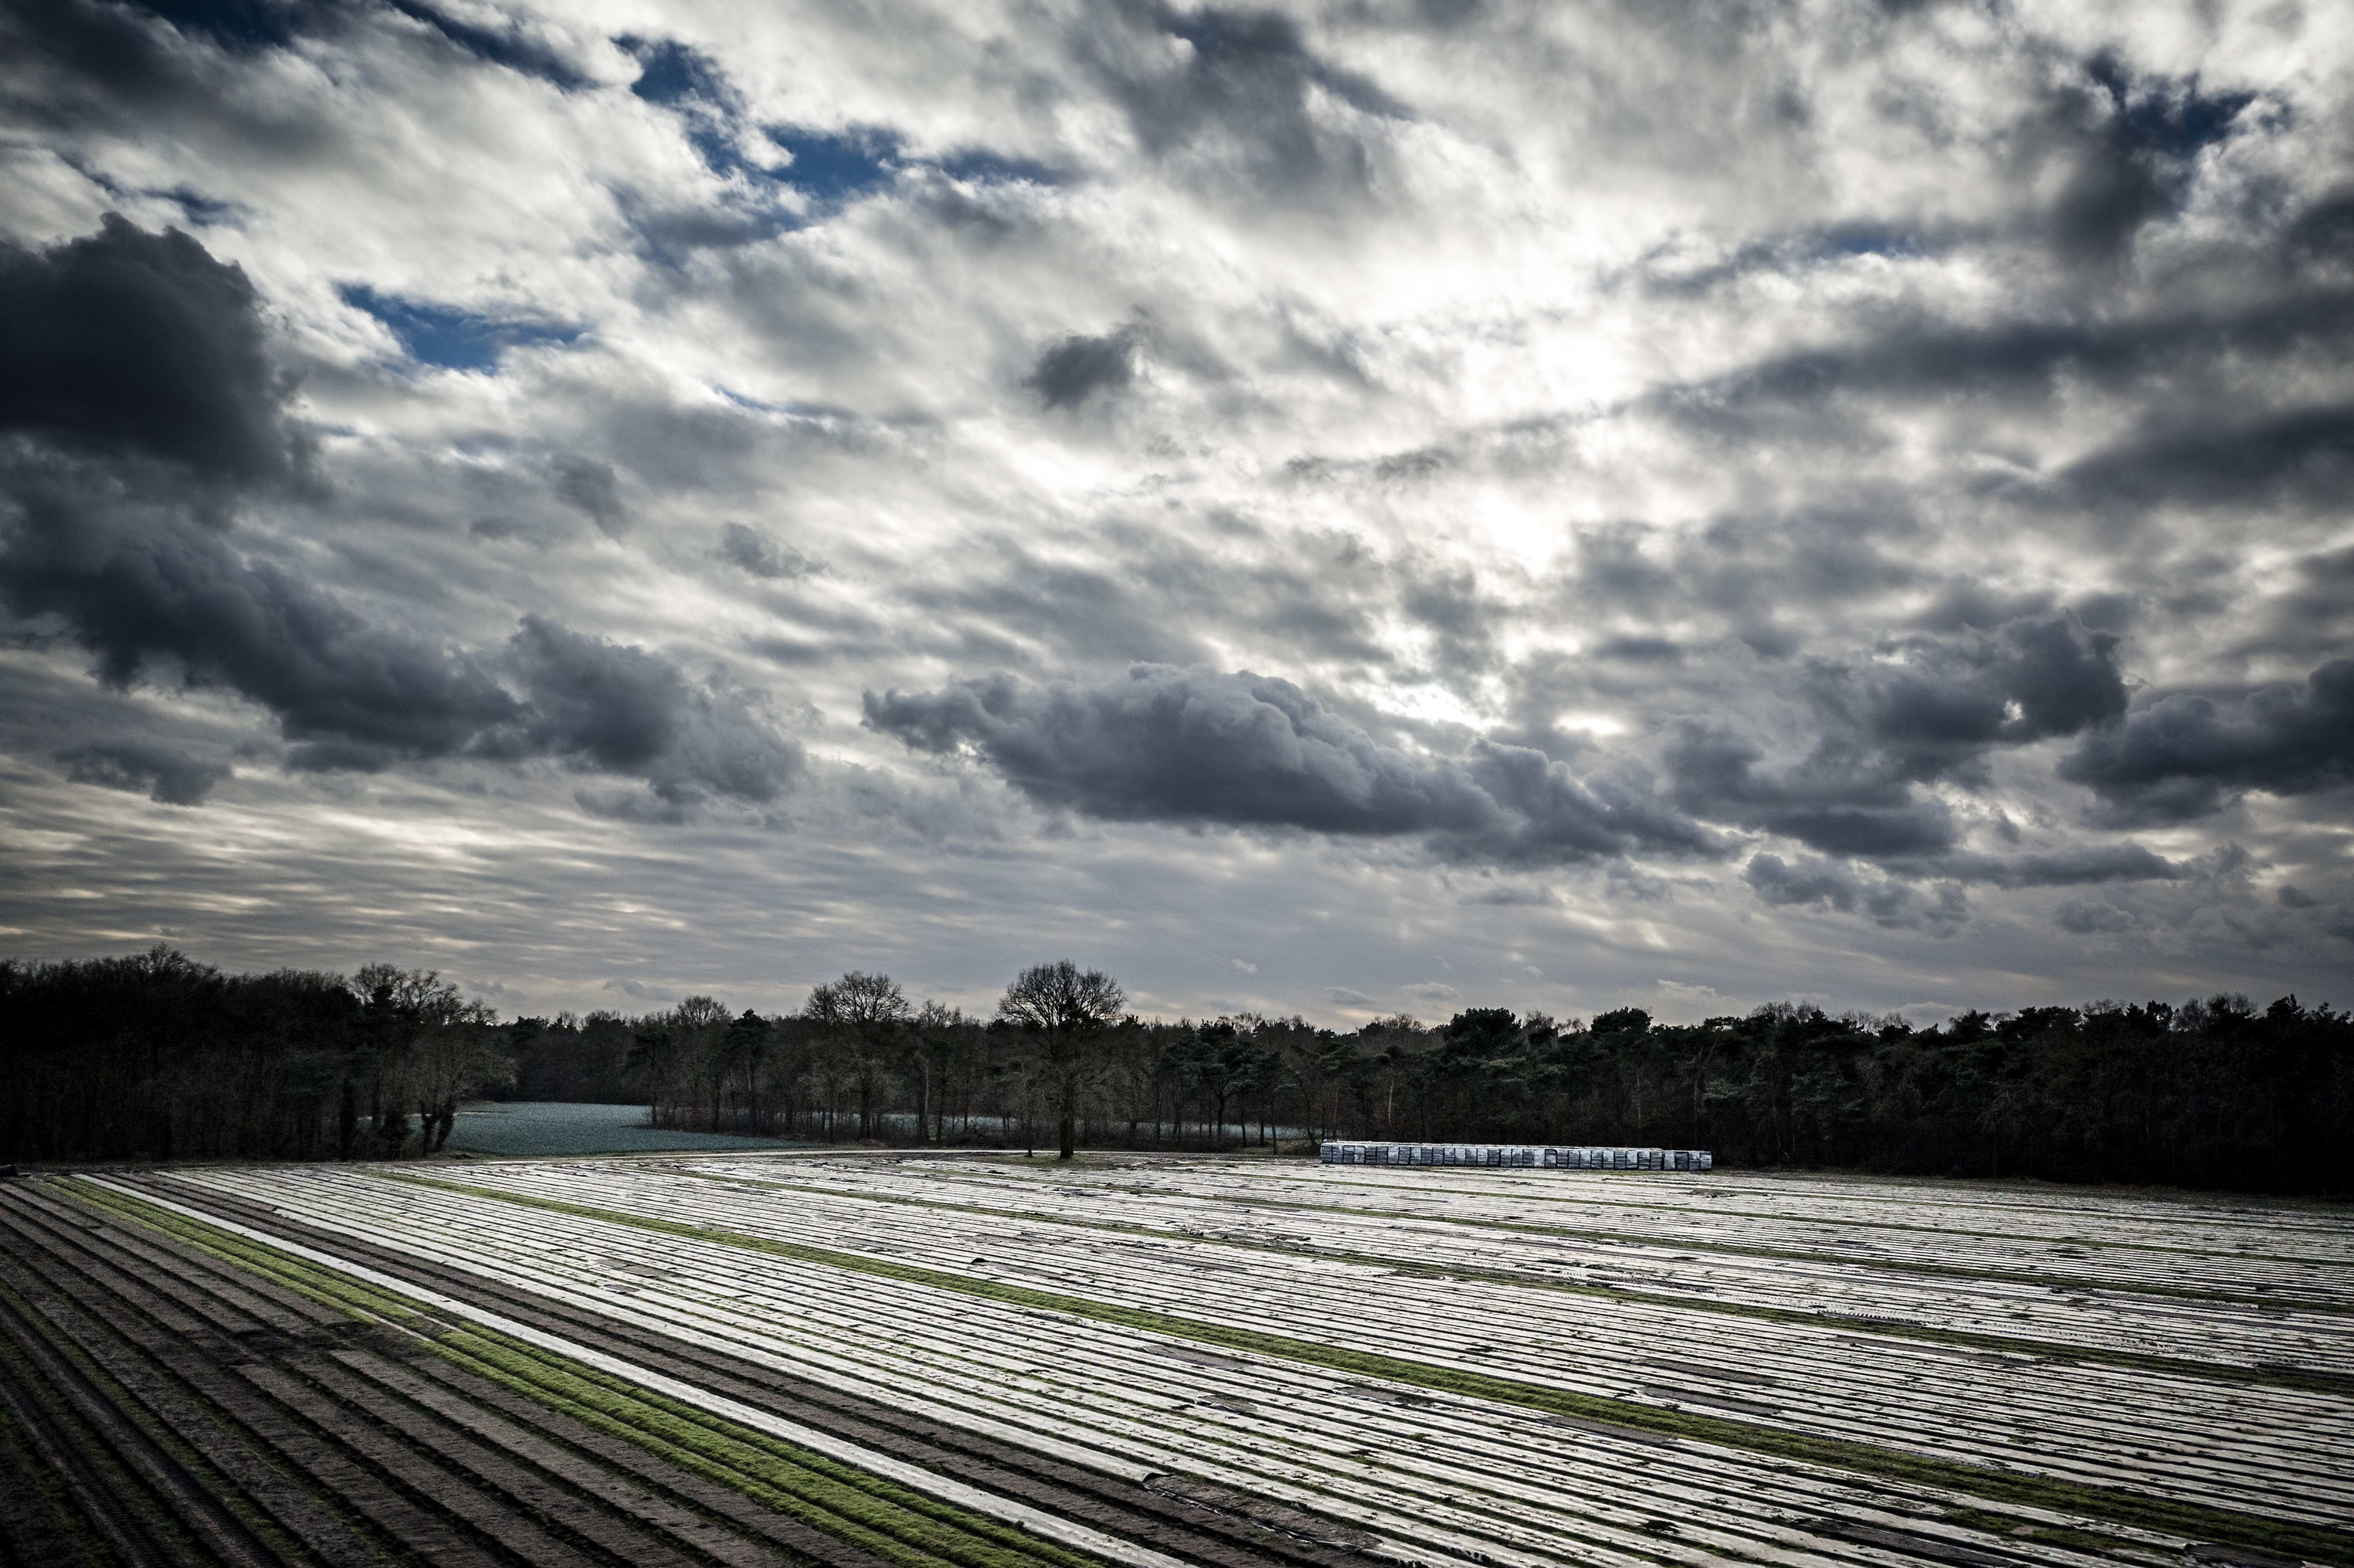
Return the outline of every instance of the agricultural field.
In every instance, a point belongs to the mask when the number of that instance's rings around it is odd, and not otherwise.
[[[1099,1156],[1066,1169],[1004,1157],[720,1151],[610,1159],[97,1173],[0,1183],[0,1522],[15,1562],[829,1563],[843,1568],[1331,1568],[1348,1559],[1422,1568],[1737,1563],[1802,1568],[2354,1565],[2354,1213],[2341,1207],[1992,1185],[1638,1172],[1393,1169]]]

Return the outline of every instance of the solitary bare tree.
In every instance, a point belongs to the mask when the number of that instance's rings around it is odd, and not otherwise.
[[[900,985],[885,974],[850,971],[839,980],[814,987],[803,1016],[833,1032],[852,1048],[859,1101],[859,1133],[862,1138],[876,1133],[875,1097],[885,1075],[887,1054],[912,1013]]]
[[[1035,1043],[1044,1076],[1057,1100],[1059,1159],[1068,1160],[1075,1153],[1079,1086],[1100,1037],[1121,1015],[1126,998],[1119,984],[1099,970],[1081,971],[1068,959],[1027,968],[1007,989],[997,1009],[1000,1017],[1021,1026]]]
[[[910,1064],[917,1097],[917,1142],[936,1141],[944,1135],[945,1093],[948,1071],[968,1021],[960,1009],[927,1001],[913,1021],[914,1044]]]

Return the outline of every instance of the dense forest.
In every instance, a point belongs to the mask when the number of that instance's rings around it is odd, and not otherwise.
[[[1304,1150],[1319,1137],[1654,1145],[1712,1149],[1719,1162],[2315,1192],[2349,1190],[2338,1151],[2354,1146],[2354,1016],[2286,997],[2259,1010],[2242,997],[1965,1013],[1935,1027],[1788,1004],[1672,1027],[1627,1007],[1584,1021],[1473,1008],[1436,1027],[1399,1015],[1345,1033],[1262,1016],[1168,1022],[1134,1017],[1108,978],[1063,963],[1024,970],[989,1019],[909,1001],[888,977],[855,972],[817,988],[799,1013],[769,1018],[698,996],[662,1013],[501,1020],[432,974],[373,966],[350,978],[293,971],[230,977],[162,948],[134,958],[1,966],[1,1159],[380,1158],[429,1154],[447,1138],[459,1101],[475,1096],[647,1104],[661,1125],[822,1141],[1201,1150],[1256,1143]]]

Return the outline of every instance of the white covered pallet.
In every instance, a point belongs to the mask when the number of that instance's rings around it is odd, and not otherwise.
[[[1661,1149],[1407,1143],[1328,1140],[1321,1145],[1320,1160],[1327,1164],[1511,1167],[1588,1170],[1706,1171],[1712,1169],[1712,1156],[1708,1150],[1673,1150]]]

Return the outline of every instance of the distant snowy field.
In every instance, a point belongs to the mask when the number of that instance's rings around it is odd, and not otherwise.
[[[647,1106],[555,1102],[482,1102],[460,1109],[447,1148],[479,1154],[532,1156],[790,1148],[798,1146],[786,1139],[653,1128],[647,1125]]]

